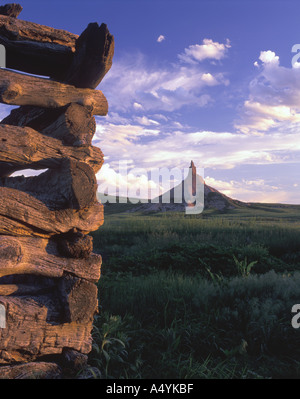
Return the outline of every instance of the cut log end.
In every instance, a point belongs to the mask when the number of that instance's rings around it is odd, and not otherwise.
[[[7,265],[12,264],[18,264],[22,259],[23,252],[21,244],[17,240],[10,237],[6,237],[6,238],[2,236],[0,242],[0,263],[5,262],[6,262]]]
[[[87,87],[93,89],[97,87],[111,67],[114,53],[114,38],[110,33],[107,27],[104,23],[99,26],[98,23],[90,23],[83,33],[79,37],[76,41],[76,49],[72,63],[64,79],[67,83],[83,88]]]
[[[76,229],[72,229],[72,231],[64,235],[58,235],[58,249],[61,255],[63,256],[80,259],[87,259],[93,251],[93,238],[80,232],[76,231]]]
[[[0,101],[6,104],[14,104],[18,101],[18,97],[22,94],[22,87],[19,85],[12,82],[8,82],[3,84],[0,90]]]

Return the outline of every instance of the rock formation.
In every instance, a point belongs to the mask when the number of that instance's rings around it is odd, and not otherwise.
[[[102,166],[103,155],[100,149],[90,145],[96,128],[94,115],[106,115],[108,108],[106,99],[102,92],[95,89],[111,67],[114,50],[114,39],[104,24],[91,23],[80,36],[61,30],[17,19],[22,7],[17,4],[8,4],[0,7],[0,43],[6,48],[6,67],[12,70],[0,69],[0,102],[18,106],[0,123],[0,304],[5,313],[5,328],[0,328],[0,378],[59,378],[68,373],[70,377],[86,364],[92,343],[91,333],[94,316],[97,311],[98,299],[96,283],[100,277],[101,256],[93,253],[92,239],[87,233],[98,229],[103,222],[103,208],[96,198],[97,185],[95,174]],[[38,175],[29,177],[11,175],[25,169],[46,170]]]
[[[207,185],[203,179],[203,177],[197,174],[197,170],[193,161],[191,161],[188,176],[178,185],[156,198],[148,201],[148,203],[137,204],[137,205],[126,212],[141,212],[145,213],[156,212],[186,212],[186,207],[190,205],[189,200],[197,195],[197,188],[203,191],[204,209],[214,209],[222,212],[239,207],[243,207],[248,206],[248,204],[231,198],[210,186]]]

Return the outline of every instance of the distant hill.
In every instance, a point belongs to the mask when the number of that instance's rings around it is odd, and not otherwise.
[[[201,176],[197,174],[196,168],[192,160],[191,162],[188,175],[186,179],[182,181],[179,185],[173,188],[168,192],[156,198],[156,200],[149,204],[142,204],[138,207],[136,207],[136,211],[150,211],[154,212],[165,211],[184,211],[187,205],[188,207],[193,200],[189,201],[189,198],[195,198],[197,191],[204,189],[204,209],[210,209],[212,208],[221,211],[228,209],[233,209],[237,207],[246,207],[248,204],[231,198],[223,194],[217,190],[207,185]]]
[[[123,211],[132,212],[140,212],[145,213],[174,211],[177,212],[184,212],[187,206],[193,206],[193,199],[199,190],[204,190],[203,196],[204,198],[204,209],[214,209],[220,211],[224,211],[232,209],[251,206],[250,204],[233,199],[223,194],[214,188],[207,185],[201,176],[197,174],[196,168],[192,160],[191,162],[188,175],[179,185],[178,185],[167,192],[152,200],[144,200],[139,203],[135,204],[130,199],[118,198],[116,204],[113,197],[105,197],[106,201],[111,202],[105,206],[123,208]],[[98,199],[102,199],[100,195]]]

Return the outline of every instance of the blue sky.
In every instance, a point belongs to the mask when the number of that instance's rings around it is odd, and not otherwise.
[[[300,42],[300,28],[299,23],[300,3],[296,1],[234,0],[136,0],[34,1],[20,1],[24,8],[19,18],[63,29],[80,34],[90,22],[106,23],[115,40],[115,52],[113,66],[98,88],[103,91],[109,102],[109,113],[107,117],[97,117],[97,130],[94,143],[100,146],[105,156],[105,164],[98,176],[99,182],[112,181],[118,173],[119,160],[127,161],[131,168],[143,168],[147,171],[161,167],[188,168],[191,158],[199,168],[204,168],[205,182],[232,197],[245,201],[299,203],[300,178],[300,68],[292,67],[292,46]],[[148,184],[146,176],[132,177],[130,181],[131,186]]]

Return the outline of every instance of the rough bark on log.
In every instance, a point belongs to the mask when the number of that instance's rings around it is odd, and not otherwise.
[[[38,107],[26,106],[22,106],[12,110],[10,114],[1,121],[1,124],[5,124],[23,127],[30,127],[46,135],[62,140],[64,144],[78,146],[87,145],[91,145],[92,139],[96,129],[96,124],[95,119],[91,114],[87,108],[75,103],[72,103],[67,106],[55,109],[46,109]]]
[[[9,39],[19,41],[32,41],[46,43],[54,43],[69,47],[75,52],[75,45],[78,35],[73,34],[65,30],[57,29],[43,25],[31,22],[16,19],[8,16],[0,15],[0,35],[2,35]]]
[[[4,15],[15,18],[20,14],[23,8],[20,4],[13,3],[9,3],[2,6],[0,6],[0,15]]]
[[[0,277],[13,275],[17,275],[31,274],[37,276],[54,277],[52,278],[61,277],[66,273],[69,273],[92,282],[96,282],[100,279],[101,260],[101,256],[97,254],[92,253],[85,259],[70,258],[61,256],[56,239],[47,239],[27,237],[16,237],[0,235]],[[10,280],[5,281],[10,282]]]
[[[62,140],[66,144],[76,146],[91,145],[92,139],[96,129],[96,123],[94,118],[89,110],[83,106],[75,103],[72,103],[61,109],[58,109],[58,116],[52,115],[50,110],[45,110],[41,117],[34,121],[33,126],[36,125],[38,131],[49,136]]]
[[[0,367],[0,379],[62,379],[62,371],[58,364],[51,362],[30,362],[18,365],[4,366]]]
[[[0,69],[0,102],[22,106],[0,124],[0,303],[6,309],[6,328],[0,328],[0,365],[49,360],[57,359],[58,364],[45,365],[40,362],[13,368],[0,367],[0,378],[5,374],[13,378],[31,378],[35,371],[44,371],[37,378],[60,378],[65,370],[79,370],[86,365],[87,353],[91,352],[93,319],[98,307],[97,282],[100,277],[101,256],[92,253],[92,238],[85,234],[99,228],[103,222],[103,206],[97,202],[97,183],[95,175],[102,165],[103,157],[100,149],[92,147],[91,143],[96,127],[94,115],[106,115],[109,108],[103,92],[94,90],[111,66],[114,49],[114,41],[105,24],[90,24],[80,37],[71,33],[16,19],[20,6],[8,5],[1,9],[7,16],[0,15],[0,43],[5,45],[7,52],[7,67],[50,77],[51,79],[31,76],[4,69]],[[50,168],[46,172],[34,177],[8,177],[13,170]]]
[[[80,161],[89,165],[96,174],[99,171],[103,163],[103,155],[101,151],[98,147],[89,146],[75,147],[62,145],[61,140],[45,136],[28,127],[23,128],[14,126],[0,124],[0,177],[5,177],[18,170],[27,169],[38,169],[55,168],[59,167],[65,158],[75,161]]]
[[[90,166],[82,162],[77,162],[64,158],[58,169],[50,169],[43,173],[37,176],[31,177],[18,176],[14,177],[8,177],[0,179],[0,188],[9,188],[20,191],[20,196],[24,192],[43,202],[49,210],[56,210],[69,208],[77,210],[86,208],[94,204],[97,200],[96,194],[97,188],[97,183],[95,175]]]
[[[100,26],[96,23],[91,23],[79,37],[66,31],[47,27],[29,22],[15,19],[8,16],[0,15],[0,44],[4,45],[6,49],[6,64],[8,68],[15,69],[34,74],[46,76],[80,87],[86,87],[95,88],[100,82],[111,67],[114,50],[114,38],[109,32],[105,23]],[[16,13],[17,9],[8,11]]]
[[[85,354],[90,352],[91,348],[91,335],[93,316],[92,314],[88,322],[80,323],[64,323],[58,324],[59,313],[60,309],[56,299],[50,296],[26,297],[0,296],[0,303],[5,306],[6,314],[6,328],[0,329],[0,363],[31,361],[45,355],[56,354],[61,354],[64,348],[70,348]]]
[[[112,60],[114,53],[114,38],[109,31],[106,24],[101,24],[100,28],[97,23],[90,23],[83,33],[79,37],[76,41],[76,50],[70,67],[64,79],[64,81],[77,87],[81,87],[96,88],[112,65]]]
[[[73,102],[78,103],[86,107],[90,108],[92,113],[96,115],[106,115],[108,111],[108,106],[106,98],[101,91],[89,89],[80,89],[73,86],[42,78],[30,76],[15,72],[1,69],[0,72],[0,101],[6,104],[17,105],[32,105],[40,107],[51,108],[61,107]]]
[[[0,207],[0,234],[6,234],[18,236],[24,236],[49,237],[57,234],[69,232],[73,227],[85,233],[97,230],[103,223],[103,206],[97,202],[87,208],[80,210],[69,209],[51,210],[42,201],[35,198],[30,194],[10,188],[0,187],[0,194],[1,198]]]

